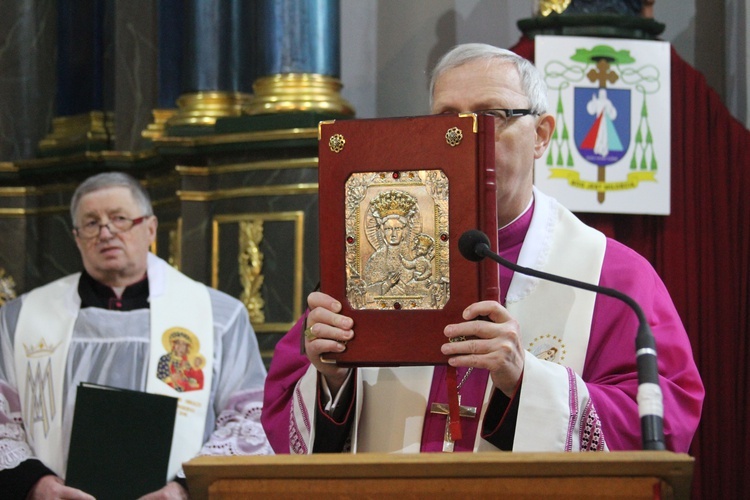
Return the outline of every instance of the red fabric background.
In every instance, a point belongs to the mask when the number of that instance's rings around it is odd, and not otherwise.
[[[744,498],[750,487],[750,436],[746,423],[750,412],[750,351],[747,340],[749,331],[750,223],[750,132],[728,112],[716,92],[707,85],[704,77],[687,63],[671,48],[672,85],[671,216],[577,214],[586,222],[639,252],[651,262],[665,281],[687,330],[706,391],[701,422],[690,452],[696,459],[693,487],[693,498]],[[523,37],[511,50],[531,60],[534,56],[534,41]]]

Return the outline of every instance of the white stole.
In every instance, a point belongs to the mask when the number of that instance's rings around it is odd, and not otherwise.
[[[506,298],[506,307],[522,326],[522,340],[527,351],[523,381],[519,396],[521,403],[517,417],[513,451],[562,451],[569,448],[568,444],[571,404],[574,408],[578,403],[571,403],[570,398],[581,396],[586,389],[578,386],[578,380],[571,379],[564,367],[570,368],[580,377],[583,371],[592,324],[596,293],[515,273]],[[518,260],[521,265],[595,285],[599,283],[606,245],[606,238],[602,233],[584,224],[555,200],[535,190],[535,211],[529,234],[544,234],[544,238],[531,238],[529,244],[524,243]],[[549,418],[556,415],[562,419],[559,423],[551,423]],[[552,361],[544,364],[539,360]]]
[[[202,447],[213,372],[213,324],[211,302],[207,288],[178,272],[161,259],[149,254],[148,267],[150,294],[150,355],[146,391],[180,398],[178,408],[167,479],[174,477],[183,462],[195,456]],[[65,476],[62,440],[62,402],[66,363],[74,326],[80,307],[77,285],[80,274],[74,274],[29,292],[24,299],[16,330],[14,351],[16,371],[24,421],[28,440],[36,456],[58,475]],[[202,371],[203,381],[201,390],[178,391],[157,376],[160,359],[171,351],[170,335],[178,330],[192,340],[188,359]]]
[[[179,398],[178,407],[168,470],[167,479],[174,477],[183,463],[197,455],[202,446],[211,392],[214,352],[213,320],[210,296],[206,286],[187,277],[158,258],[159,265],[149,265],[151,344],[146,392]],[[157,377],[161,357],[168,357],[171,348],[170,339],[174,334],[187,335],[192,341],[188,358],[192,367],[201,369],[203,377],[202,388],[198,390],[178,391]]]
[[[43,463],[62,478],[65,473],[65,466],[63,457],[62,430],[63,388],[67,355],[73,328],[80,305],[80,298],[76,292],[80,272],[55,281],[45,286],[34,289],[24,297],[15,333],[14,348],[15,369],[23,418],[27,439],[35,454]]]

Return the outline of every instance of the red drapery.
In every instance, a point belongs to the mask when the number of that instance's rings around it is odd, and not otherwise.
[[[706,390],[702,419],[691,449],[696,462],[693,486],[693,498],[744,498],[750,487],[750,436],[746,423],[750,413],[750,351],[747,340],[750,329],[750,201],[750,132],[729,113],[716,92],[707,85],[704,77],[671,50],[671,135],[671,213],[668,217],[600,214],[578,214],[584,221],[639,252],[652,263],[670,291],[691,340],[693,350]],[[534,57],[534,41],[524,37],[511,49],[532,61]]]

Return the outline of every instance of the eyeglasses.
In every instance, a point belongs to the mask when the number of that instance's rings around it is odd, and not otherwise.
[[[141,223],[152,215],[145,215],[140,217],[132,219],[121,216],[115,216],[111,218],[107,224],[101,224],[96,220],[92,220],[85,223],[79,227],[74,227],[75,234],[80,238],[87,239],[97,237],[103,227],[107,227],[108,231],[113,235],[123,233],[129,231],[135,226]]]
[[[511,118],[521,117],[528,115],[538,116],[541,114],[530,109],[512,109],[494,108],[492,109],[477,110],[473,112],[482,115],[491,116],[500,120],[497,128],[500,129],[507,127],[510,122]]]

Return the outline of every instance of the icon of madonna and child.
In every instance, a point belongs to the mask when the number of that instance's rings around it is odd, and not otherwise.
[[[347,298],[354,309],[441,309],[449,298],[447,180],[441,171],[415,171],[401,173],[394,183],[393,176],[362,177],[351,180],[347,190]],[[390,179],[389,183],[377,184],[378,179]]]

